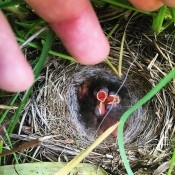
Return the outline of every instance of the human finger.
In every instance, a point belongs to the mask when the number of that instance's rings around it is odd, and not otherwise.
[[[11,92],[17,92],[26,90],[30,86],[32,85],[34,78],[31,67],[30,67],[19,48],[14,36],[7,21],[3,15],[1,11],[0,12],[0,88]]]
[[[167,6],[171,7],[175,7],[175,0],[163,0],[163,1]]]
[[[104,60],[104,59],[109,53],[109,44],[102,30],[97,17],[89,1],[89,0],[49,0],[45,0],[43,3],[43,0],[26,0],[38,14],[48,22],[56,33],[61,39],[64,45],[73,57],[79,62],[83,64],[96,64]]]
[[[134,6],[139,9],[146,11],[153,11],[159,9],[163,4],[162,0],[129,0],[133,6]],[[170,1],[172,0],[168,0]]]

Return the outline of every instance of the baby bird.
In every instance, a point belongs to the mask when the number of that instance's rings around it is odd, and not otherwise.
[[[94,112],[97,117],[102,117],[102,119],[99,118],[99,122],[103,121],[98,132],[99,136],[100,135],[107,129],[114,124],[119,120],[117,110],[118,105],[120,102],[120,97],[115,93],[117,92],[112,91],[110,92],[108,88],[104,87],[105,88],[101,88],[97,93],[95,93],[98,103],[95,108],[95,110]],[[114,130],[112,134],[113,137],[116,137],[117,133],[117,130]],[[108,116],[104,116],[106,115],[108,111],[110,111],[109,112]],[[104,122],[103,120],[104,117]],[[98,119],[97,120],[98,122]]]
[[[120,102],[120,97],[115,93],[117,92],[111,91],[108,96],[105,102],[106,104],[106,110],[108,111],[115,107],[117,107],[117,104],[121,103]]]
[[[109,92],[108,88],[104,87],[105,88],[101,88],[98,92],[95,92],[96,99],[98,100],[98,103],[95,108],[95,114],[97,117],[101,117],[105,115],[106,111],[106,109],[105,102],[108,96],[108,92]]]
[[[98,92],[95,93],[96,97],[96,98],[98,101],[98,103],[96,107],[95,108],[95,114],[97,117],[102,116],[104,116],[106,113],[108,111],[115,107],[120,103],[120,99],[118,95],[113,91],[109,92],[109,89],[107,87],[103,87],[105,88],[101,88]]]
[[[104,103],[108,96],[108,92],[109,92],[108,88],[104,87],[105,88],[101,88],[96,94],[96,96],[97,100]]]
[[[101,103],[97,104],[96,108],[95,106],[95,111],[94,111],[96,116],[99,117],[103,117],[104,116],[106,112],[106,108],[104,103],[100,102]]]

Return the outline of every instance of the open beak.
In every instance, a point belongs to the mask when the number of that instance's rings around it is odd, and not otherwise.
[[[110,92],[108,96],[108,98],[107,96],[105,103],[106,101],[107,105],[118,105],[116,104],[120,103],[120,99],[118,95],[114,92]]]
[[[106,110],[108,111],[112,109],[112,108],[117,106],[118,103],[120,103],[120,97],[114,92],[110,92],[108,97],[107,98],[105,102],[106,104]]]
[[[96,95],[97,100],[104,103],[108,96],[108,90],[109,92],[108,88],[103,88],[99,90]]]
[[[108,111],[114,107],[116,107],[119,102],[120,104],[120,98],[116,93],[116,92],[111,91],[110,94],[108,88],[104,87],[105,88],[101,88],[96,94],[96,97],[99,102],[100,102],[95,108],[95,114],[98,118],[98,116],[104,116],[106,112],[107,111]]]

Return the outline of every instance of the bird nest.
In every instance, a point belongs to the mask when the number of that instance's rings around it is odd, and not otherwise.
[[[163,44],[160,48],[160,44],[166,40],[166,34],[160,35],[159,40],[154,41],[154,35],[150,33],[148,34],[135,28],[136,35],[129,33],[126,37],[126,45],[124,49],[123,58],[122,77],[117,76],[109,66],[105,62],[95,66],[83,66],[78,64],[51,58],[47,64],[42,76],[38,80],[34,91],[30,101],[24,111],[20,125],[18,135],[13,135],[13,137],[23,140],[49,136],[49,139],[44,141],[41,146],[39,146],[34,150],[29,150],[27,155],[44,160],[55,161],[59,160],[66,161],[71,159],[94,141],[96,137],[106,130],[110,126],[120,120],[121,115],[140,99],[165,76],[168,71],[175,65],[173,61],[174,56],[172,48],[174,44],[173,40],[166,44],[172,47],[168,48]],[[167,167],[161,171],[159,167],[161,163],[169,160],[170,152],[173,141],[175,129],[174,121],[175,111],[174,109],[175,105],[175,88],[173,82],[171,82],[152,99],[133,113],[126,122],[124,130],[124,137],[126,152],[132,168],[138,174],[142,174],[148,171],[162,173]],[[111,173],[118,174],[124,174],[124,170],[114,135],[111,135],[101,144],[87,157],[86,162],[99,164]],[[119,96],[120,100],[115,109],[113,108],[102,117],[97,117],[94,113],[97,102],[94,92],[99,90],[102,87],[107,87],[110,91],[114,91]],[[111,52],[108,60],[117,68],[120,49],[119,47],[119,41],[117,37],[110,39],[111,45]],[[120,33],[116,35],[120,38]],[[163,54],[165,50],[167,51],[165,55]]]

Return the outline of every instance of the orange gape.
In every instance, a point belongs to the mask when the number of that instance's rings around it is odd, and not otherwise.
[[[105,87],[101,89],[96,93],[93,95],[95,95],[97,100],[98,100],[98,102],[95,108],[95,115],[98,117],[104,117],[105,113],[114,107],[116,107],[119,102],[120,104],[120,99],[118,95],[117,96],[116,92],[112,92],[114,91],[109,92],[108,88]]]
[[[95,95],[97,100],[98,100],[98,103],[95,108],[95,115],[98,117],[103,116],[105,115],[106,111],[105,103],[104,103],[106,100],[108,96],[108,90],[109,92],[108,88],[105,87],[101,89],[95,94],[93,95]]]
[[[153,11],[159,9],[162,5],[166,5],[170,7],[175,7],[175,0],[129,0],[133,6],[134,6],[139,9],[146,11]]]

